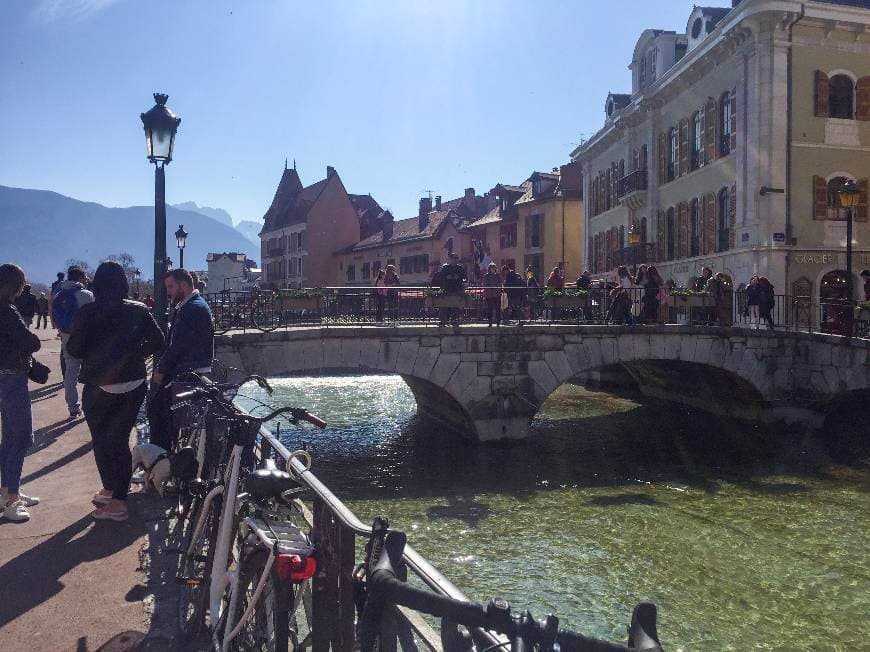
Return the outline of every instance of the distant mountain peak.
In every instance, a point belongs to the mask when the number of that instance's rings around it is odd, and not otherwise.
[[[195,212],[232,227],[233,221],[229,213],[223,209],[197,205],[193,200],[181,203],[172,205],[176,209]]]

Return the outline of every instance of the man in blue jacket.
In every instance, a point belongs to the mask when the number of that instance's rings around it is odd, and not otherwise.
[[[152,376],[148,412],[150,431],[150,442],[168,451],[173,449],[177,435],[172,425],[170,412],[171,398],[168,385],[174,377],[187,372],[207,373],[211,372],[214,351],[212,315],[209,306],[194,287],[190,273],[183,269],[172,269],[164,278],[169,299],[173,305],[172,317],[169,325],[166,350],[156,365]]]

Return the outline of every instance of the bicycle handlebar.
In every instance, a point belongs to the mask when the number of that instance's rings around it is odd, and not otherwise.
[[[552,649],[552,644],[557,642],[565,652],[626,652],[630,650],[652,652],[662,652],[655,629],[656,607],[651,603],[641,603],[635,608],[629,633],[629,647],[564,630],[558,632],[558,619],[550,615],[544,622],[534,620],[528,611],[518,615],[512,615],[508,603],[502,600],[492,600],[485,608],[478,603],[461,601],[410,586],[398,579],[395,568],[400,567],[406,538],[404,532],[390,531],[384,540],[381,554],[368,576],[368,596],[360,623],[359,640],[361,652],[373,652],[383,610],[389,604],[401,605],[467,627],[477,627],[509,636],[515,649],[527,649],[542,643],[542,649]]]

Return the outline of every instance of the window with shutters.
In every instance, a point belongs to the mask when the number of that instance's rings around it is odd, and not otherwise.
[[[717,208],[717,252],[728,251],[730,238],[729,221],[730,200],[728,188],[723,188],[718,195]]]
[[[502,224],[500,227],[500,248],[505,249],[515,247],[517,246],[517,226],[516,222],[511,224]]]
[[[538,248],[543,246],[543,215],[532,215],[527,218],[528,230],[527,248]]]
[[[845,211],[841,210],[839,192],[848,180],[845,176],[837,176],[828,181],[827,186],[827,206],[826,217],[830,220],[839,220],[846,219]]]
[[[677,175],[677,171],[679,166],[679,136],[677,128],[675,127],[670,129],[669,134],[669,155],[667,163],[667,181],[673,181]]]
[[[346,271],[346,278],[348,282],[356,281],[356,270],[354,264],[348,264]]]
[[[361,272],[363,281],[371,278],[371,267],[369,261],[362,264]]]
[[[646,143],[640,147],[640,155],[639,164],[636,169],[641,170],[647,170],[647,153],[648,151]]]
[[[676,226],[675,209],[671,207],[667,209],[666,218],[666,260],[672,260],[675,258],[676,232]]]
[[[690,257],[700,256],[700,242],[701,228],[700,205],[699,200],[696,198],[691,201],[689,220],[689,253]]]
[[[702,115],[701,111],[697,111],[693,114],[692,121],[691,168],[693,171],[704,165],[703,156],[704,149],[703,136]]]
[[[829,117],[843,119],[854,119],[854,104],[855,98],[854,85],[852,79],[844,74],[839,74],[830,78],[829,83]]]
[[[732,105],[732,96],[730,92],[726,92],[720,97],[719,114],[719,132],[720,136],[719,153],[723,156],[729,154],[731,150],[732,118],[732,112],[734,108]]]

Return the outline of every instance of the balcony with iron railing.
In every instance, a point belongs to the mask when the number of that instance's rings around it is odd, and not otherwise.
[[[636,170],[621,178],[617,182],[617,198],[622,201],[630,208],[635,210],[641,208],[645,203],[648,184],[648,172],[644,169]]]
[[[267,248],[266,253],[266,257],[278,257],[283,256],[286,252],[286,247],[270,247],[272,248]]]
[[[656,252],[655,243],[642,243],[637,245],[625,247],[614,251],[611,258],[612,263],[611,268],[617,267],[621,265],[630,266],[642,264],[647,264],[656,262]]]

